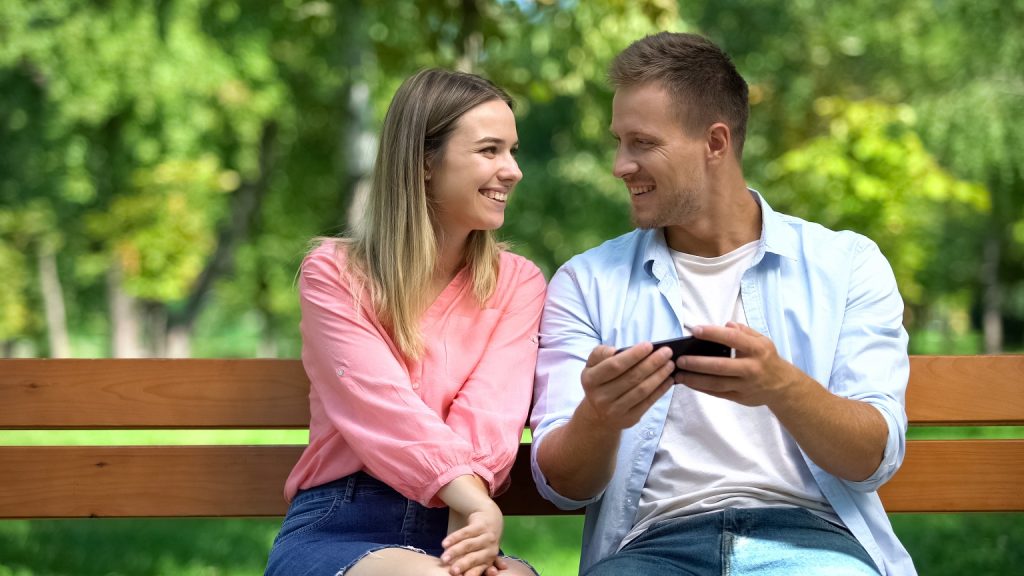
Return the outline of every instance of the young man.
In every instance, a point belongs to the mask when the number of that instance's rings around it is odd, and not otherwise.
[[[589,576],[705,574],[915,574],[911,559],[895,536],[875,491],[897,471],[904,457],[906,423],[904,394],[908,376],[907,335],[902,325],[903,306],[891,268],[872,241],[853,232],[839,232],[774,212],[760,194],[746,187],[740,162],[748,112],[747,85],[724,52],[700,35],[662,33],[635,42],[615,59],[609,74],[615,91],[611,130],[618,142],[614,172],[628,188],[636,230],[571,259],[552,277],[543,316],[533,415],[533,472],[541,493],[562,508],[588,507],[580,572]],[[667,348],[654,349],[651,342],[689,334],[733,348],[734,358],[684,356],[674,364]]]

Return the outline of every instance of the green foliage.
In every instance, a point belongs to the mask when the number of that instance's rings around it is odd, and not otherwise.
[[[201,272],[205,262],[215,247],[214,226],[224,210],[224,195],[237,187],[237,173],[220,170],[217,157],[207,156],[194,161],[165,161],[149,169],[138,169],[132,182],[133,192],[114,199],[107,212],[88,214],[86,230],[94,239],[111,243],[113,256],[117,259],[127,278],[124,288],[137,296],[156,301],[173,301],[183,299]]]
[[[914,112],[908,106],[892,106],[876,101],[849,102],[839,98],[821,98],[814,105],[827,132],[784,154],[768,168],[769,179],[766,192],[784,211],[808,217],[830,228],[855,230],[867,235],[877,242],[894,267],[903,297],[911,303],[922,303],[923,287],[917,275],[942,251],[932,226],[953,208],[980,212],[988,210],[988,197],[984,187],[957,179],[944,170],[927,151],[914,129]]]
[[[28,266],[24,254],[18,251],[12,246],[5,244],[0,244],[0,277],[5,279],[0,285],[0,342],[4,341],[13,340],[27,331],[30,320],[29,305],[25,297],[28,292],[29,277]],[[4,220],[4,214],[0,213],[0,221]]]
[[[0,13],[0,206],[18,222],[37,205],[51,215],[45,231],[0,234],[4,269],[13,281],[3,288],[7,338],[38,337],[43,326],[32,251],[44,235],[59,251],[72,330],[105,323],[105,270],[115,261],[125,270],[124,290],[154,309],[177,311],[202,288],[196,282],[225,238],[244,227],[248,237],[233,250],[205,310],[217,318],[249,318],[264,334],[235,342],[279,341],[279,349],[296,350],[298,310],[293,277],[310,237],[344,232],[352,193],[391,95],[403,77],[423,66],[470,67],[509,89],[517,99],[523,180],[500,234],[549,273],[572,255],[629,229],[628,198],[610,170],[615,145],[607,134],[611,95],[604,76],[612,55],[638,37],[664,29],[703,31],[727,48],[751,84],[752,117],[745,153],[746,175],[776,206],[830,226],[851,228],[875,238],[894,264],[903,291],[923,322],[979,306],[981,252],[993,233],[999,237],[1007,314],[1024,314],[1024,193],[1022,189],[1021,70],[1024,45],[1017,34],[999,33],[1022,15],[1020,2],[911,0],[892,6],[879,0],[853,0],[838,7],[815,0],[730,2],[647,0],[639,2],[434,2],[430,0],[291,2],[172,0],[148,6],[121,0],[100,4],[1,0]],[[258,213],[249,221],[232,217],[244,191],[260,186]],[[202,334],[212,349],[244,353],[239,346],[219,346],[213,334]]]

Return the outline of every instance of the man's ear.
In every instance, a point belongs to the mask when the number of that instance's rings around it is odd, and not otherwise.
[[[717,122],[708,127],[707,134],[708,160],[720,161],[726,158],[731,152],[731,133],[729,128],[725,123]]]

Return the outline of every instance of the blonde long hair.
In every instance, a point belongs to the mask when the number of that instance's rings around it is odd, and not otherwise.
[[[426,69],[408,78],[394,95],[385,118],[371,184],[362,218],[356,222],[349,238],[335,240],[339,245],[347,245],[349,259],[368,286],[375,311],[402,353],[411,358],[419,358],[424,350],[418,321],[426,305],[423,287],[430,284],[438,262],[438,240],[433,223],[433,210],[427,194],[425,180],[427,166],[435,166],[443,156],[448,141],[462,115],[478,105],[495,100],[505,101],[512,109],[513,103],[508,94],[485,79],[475,75],[438,69]],[[491,231],[475,230],[469,236],[464,257],[470,273],[475,297],[482,304],[495,291],[500,248]]]

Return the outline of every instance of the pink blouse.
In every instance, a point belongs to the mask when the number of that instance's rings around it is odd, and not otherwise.
[[[313,487],[364,470],[410,499],[434,508],[444,505],[436,493],[456,477],[476,473],[486,482],[493,497],[506,488],[529,408],[538,347],[538,326],[546,289],[542,273],[530,260],[502,251],[496,290],[482,309],[475,300],[468,270],[462,269],[425,313],[420,323],[426,353],[416,362],[402,355],[375,315],[368,292],[364,291],[357,300],[346,264],[346,253],[327,243],[314,250],[303,262],[299,283],[301,306],[302,362],[311,383],[309,444],[286,480],[285,496],[290,502],[298,490]]]

